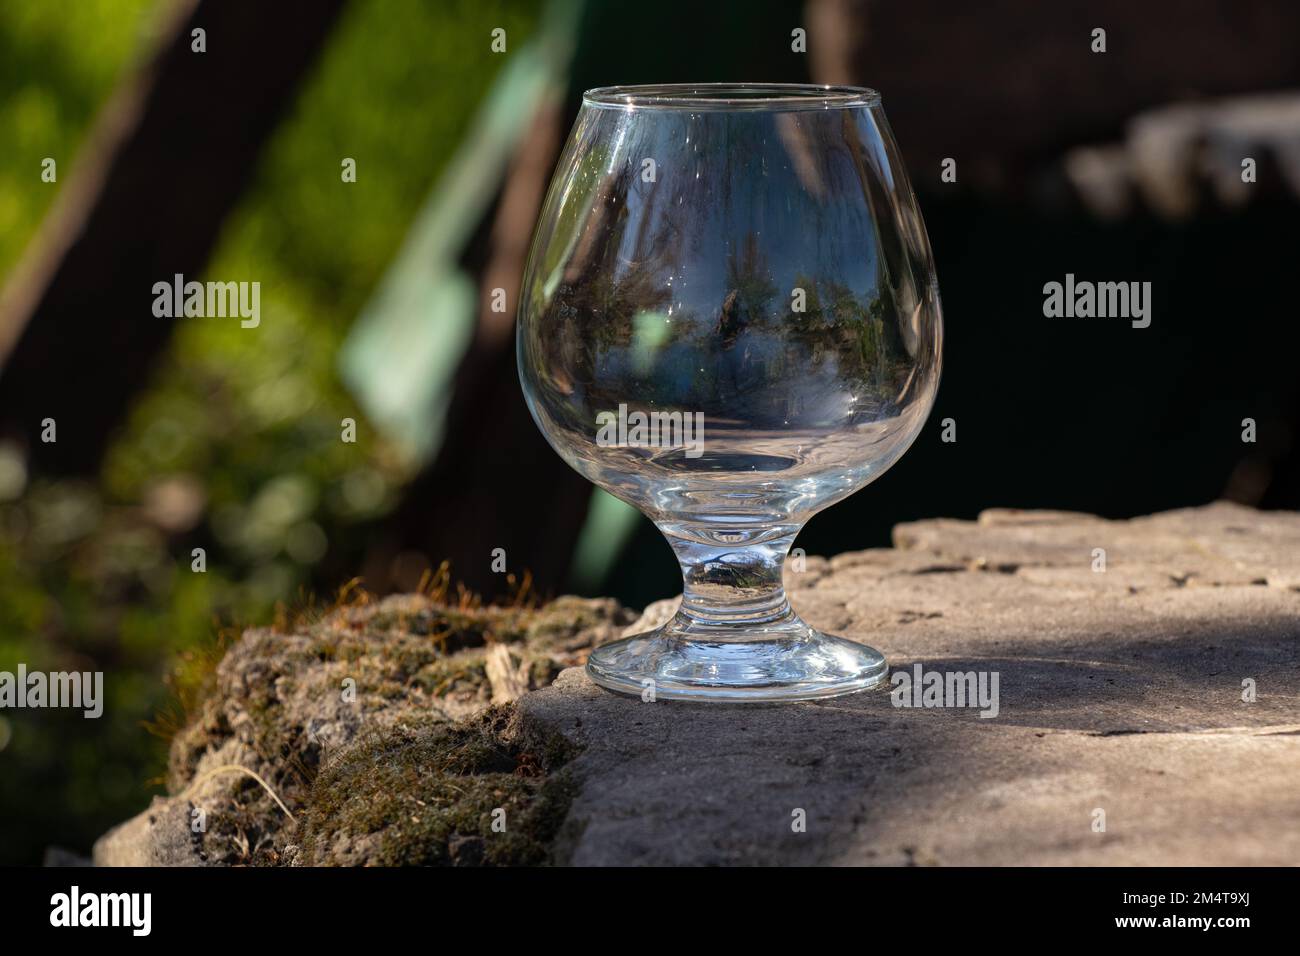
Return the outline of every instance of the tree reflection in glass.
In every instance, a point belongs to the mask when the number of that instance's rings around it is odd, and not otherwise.
[[[519,372],[530,411],[555,450],[583,476],[644,512],[667,537],[683,569],[682,609],[664,627],[596,649],[587,666],[594,681],[613,690],[667,698],[786,701],[850,693],[885,679],[885,659],[864,644],[820,633],[798,618],[781,587],[784,560],[800,528],[812,515],[869,483],[906,451],[931,409],[940,374],[941,312],[927,236],[877,95],[869,90],[802,86],[703,85],[609,88],[588,92],[544,203],[524,279],[518,327]]]

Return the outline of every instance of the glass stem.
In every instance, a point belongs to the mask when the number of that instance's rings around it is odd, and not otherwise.
[[[783,585],[783,565],[797,533],[795,532],[759,543],[727,544],[710,544],[669,535],[669,541],[675,552],[683,573],[683,598],[676,631],[686,629],[693,636],[716,632],[711,639],[752,640],[762,638],[763,634],[745,633],[746,629],[766,631],[798,621],[788,602]]]

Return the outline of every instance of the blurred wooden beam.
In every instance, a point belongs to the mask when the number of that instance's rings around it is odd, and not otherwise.
[[[174,320],[152,315],[152,285],[179,274],[198,279],[226,216],[244,191],[265,141],[287,109],[346,0],[286,0],[271,4],[242,0],[182,0],[175,5],[153,56],[121,85],[102,112],[52,210],[0,298],[0,434],[17,438],[28,450],[30,466],[35,473],[80,474],[93,473],[113,432],[171,334]],[[58,441],[46,444],[39,440],[44,418],[56,419]],[[193,51],[192,30],[204,29],[206,52]],[[255,281],[256,275],[224,278]],[[43,188],[33,170],[33,188]]]

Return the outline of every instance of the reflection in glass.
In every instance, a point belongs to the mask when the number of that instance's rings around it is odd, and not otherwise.
[[[792,611],[782,587],[782,565],[798,531],[812,515],[871,482],[902,454],[920,430],[933,402],[940,374],[941,311],[926,234],[876,93],[852,88],[708,85],[610,88],[588,92],[544,203],[524,280],[518,330],[518,358],[524,393],[538,425],[559,454],[581,474],[652,518],[673,547],[685,576],[682,608],[663,628],[599,648],[587,664],[593,680],[614,690],[672,698],[739,700],[799,699],[848,693],[880,682],[887,671],[881,654],[864,645],[816,632]]]

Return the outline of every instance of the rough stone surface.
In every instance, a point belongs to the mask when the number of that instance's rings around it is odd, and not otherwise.
[[[998,716],[981,718],[978,708],[896,708],[889,687],[833,700],[794,705],[711,705],[621,698],[593,686],[577,666],[591,647],[663,620],[673,602],[656,602],[638,621],[614,603],[563,599],[541,612],[549,623],[500,626],[512,655],[499,669],[538,687],[491,711],[483,626],[462,627],[462,650],[480,662],[449,685],[446,647],[429,651],[429,633],[446,630],[441,611],[416,598],[391,599],[379,608],[405,608],[406,621],[381,629],[359,609],[353,640],[321,660],[318,635],[249,632],[218,668],[217,688],[173,746],[173,794],[100,840],[97,863],[271,862],[342,863],[377,862],[639,864],[1298,864],[1300,855],[1300,515],[1218,504],[1123,522],[1057,512],[988,511],[974,522],[941,519],[899,525],[894,547],[807,560],[786,574],[791,600],[811,624],[880,648],[895,671],[981,672],[998,675]],[[244,762],[276,785],[302,823],[291,825],[255,782],[236,775],[200,781],[205,767]],[[363,815],[344,798],[364,776],[382,780],[387,803]],[[343,662],[365,690],[360,711],[337,704]],[[208,805],[221,822],[200,840],[189,834],[190,805]],[[505,842],[484,823],[502,804],[525,831]],[[234,825],[240,804],[257,809],[241,836]],[[429,629],[410,624],[412,610],[431,618]],[[1254,682],[1255,700],[1243,701],[1243,681]]]
[[[594,687],[577,668],[520,701],[525,717],[557,726],[584,749],[571,769],[584,782],[566,823],[567,857],[576,864],[1297,864],[1300,857],[1300,517],[1221,504],[1120,522],[1067,513],[988,511],[975,522],[936,519],[898,526],[894,547],[807,561],[803,573],[786,573],[792,602],[814,626],[868,642],[885,653],[893,670],[989,671],[999,673],[999,716],[981,719],[976,709],[895,708],[890,688],[804,705],[708,705],[620,698]],[[1257,700],[1241,700],[1246,678],[1256,681]],[[795,811],[805,811],[806,832],[794,832]],[[1094,831],[1097,810],[1104,811],[1105,832]]]

